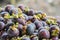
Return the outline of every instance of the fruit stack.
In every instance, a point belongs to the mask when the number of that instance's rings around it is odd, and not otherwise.
[[[0,39],[3,40],[51,40],[49,39],[54,40],[59,40],[60,38],[60,23],[59,19],[58,19],[55,17],[51,16],[47,16],[46,13],[45,13],[41,11],[36,11],[25,6],[21,4],[17,7],[16,7],[13,5],[7,5],[6,7],[2,8],[0,8]]]

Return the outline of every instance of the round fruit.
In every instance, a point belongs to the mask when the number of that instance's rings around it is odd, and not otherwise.
[[[32,9],[31,8],[28,12],[29,17],[30,16],[33,16],[34,14],[34,10]]]
[[[37,30],[39,27],[43,27],[43,25],[41,21],[37,20],[35,20],[34,25],[35,23]]]
[[[18,29],[20,30],[21,29],[22,30],[23,29],[23,25],[22,24],[18,24]]]
[[[35,29],[35,25],[32,23],[31,23],[27,25],[27,29],[26,30],[28,35],[32,35],[34,33]]]
[[[59,35],[59,27],[55,25],[52,25],[49,30],[51,35],[51,37],[55,37]]]
[[[38,33],[39,40],[40,39],[49,39],[50,38],[50,34],[48,30],[45,29],[41,29]]]
[[[23,18],[18,18],[18,23],[24,25],[26,24],[26,20],[22,19]]]
[[[7,32],[10,37],[15,37],[19,35],[19,30],[16,28],[12,28],[14,29],[9,29]]]
[[[15,8],[10,10],[9,11],[10,16],[11,15],[19,13],[17,12],[19,11]]]
[[[12,5],[8,5],[5,7],[5,11],[9,12],[10,10],[14,8],[14,6]]]
[[[23,4],[21,4],[17,7],[20,8],[23,12],[25,8]]]

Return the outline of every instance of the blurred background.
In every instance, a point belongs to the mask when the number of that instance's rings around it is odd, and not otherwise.
[[[52,16],[60,16],[60,0],[0,0],[0,7],[4,7],[5,6],[8,4],[14,4],[12,5],[17,6],[19,4],[24,4],[24,5],[29,7],[30,8],[34,9],[35,10],[40,10],[47,13],[47,15]]]

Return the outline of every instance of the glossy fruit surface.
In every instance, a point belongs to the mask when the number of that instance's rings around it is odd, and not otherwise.
[[[34,25],[35,23],[37,30],[39,27],[43,27],[42,21],[41,23],[39,20],[35,20]]]
[[[51,36],[50,35],[49,31],[45,29],[41,29],[38,34],[38,35],[40,39],[43,38],[47,39]]]
[[[5,11],[9,12],[10,10],[14,8],[14,6],[12,5],[8,5],[5,7]]]
[[[32,35],[33,34],[36,27],[35,26],[33,23],[27,25],[27,30],[26,30],[28,35]]]
[[[8,31],[8,35],[11,37],[18,36],[19,34],[19,33],[18,29],[14,28],[16,29],[11,30],[13,29],[9,29]]]
[[[34,11],[35,10],[31,9],[28,11],[28,15],[33,16],[34,15]]]
[[[26,21],[24,19],[18,18],[18,23],[23,24],[21,25],[25,25]]]

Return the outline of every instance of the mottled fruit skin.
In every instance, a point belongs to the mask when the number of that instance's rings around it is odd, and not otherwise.
[[[40,28],[38,27],[43,27],[42,21],[41,23],[39,20],[35,20],[34,24],[36,25],[36,29]]]
[[[32,22],[31,24],[28,24],[27,27],[26,32],[27,30],[27,34],[32,35],[34,32],[36,27],[35,26]]]
[[[38,33],[39,40],[40,39],[45,39],[43,38],[47,39],[50,38],[50,34],[48,30],[44,29],[41,29]]]
[[[9,12],[10,10],[14,8],[14,6],[12,5],[8,5],[5,7],[5,11]]]
[[[10,37],[15,37],[19,35],[19,30],[17,29],[15,30],[9,29],[7,32]]]
[[[33,16],[34,14],[34,10],[32,9],[31,8],[28,12],[29,17],[30,16]]]
[[[12,17],[13,13],[16,14],[19,12],[15,9],[11,9],[10,8],[9,13]]]
[[[19,24],[25,25],[26,24],[26,20],[19,18],[18,21]]]
[[[18,29],[21,30],[23,29],[23,25],[22,24],[18,24]]]

